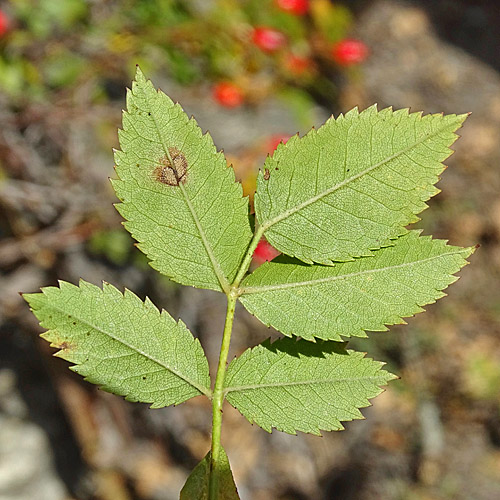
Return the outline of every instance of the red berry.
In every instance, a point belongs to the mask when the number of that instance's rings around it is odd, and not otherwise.
[[[293,54],[289,54],[286,59],[285,62],[286,69],[291,73],[297,76],[303,75],[312,69],[312,62],[310,58],[295,55]]]
[[[244,97],[240,87],[233,83],[229,82],[219,82],[214,86],[213,91],[213,96],[216,101],[221,105],[230,108],[234,108],[239,106],[244,102]]]
[[[6,14],[1,10],[0,11],[0,37],[6,34],[8,30],[10,25],[10,21]]]
[[[271,261],[281,253],[273,247],[264,239],[259,241],[259,242],[253,254],[253,258],[256,262],[260,264],[266,261]]]
[[[309,0],[275,0],[275,5],[282,10],[290,13],[296,15],[302,15],[306,14],[309,8]]]
[[[270,137],[268,141],[268,152],[272,154],[276,149],[280,143],[286,144],[286,143],[290,137],[289,135],[279,134],[275,134]]]
[[[337,64],[343,66],[348,66],[358,64],[364,61],[368,55],[368,48],[362,41],[355,39],[344,39],[333,45],[331,52],[332,57]]]
[[[252,39],[254,44],[262,50],[266,52],[275,52],[284,47],[286,43],[286,38],[284,34],[274,29],[265,27],[257,27],[253,29]]]

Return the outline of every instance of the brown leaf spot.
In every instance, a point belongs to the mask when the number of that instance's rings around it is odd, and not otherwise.
[[[66,340],[58,343],[54,343],[53,346],[61,350],[62,351],[70,351],[75,349],[75,345],[74,344]]]
[[[266,168],[264,172],[264,180],[268,180],[270,177],[270,173],[269,169]]]
[[[154,173],[155,178],[157,181],[170,186],[178,186],[181,182],[184,183],[186,182],[188,163],[183,153],[176,148],[173,147],[169,149],[170,160],[167,155],[160,159],[160,165],[155,168]]]

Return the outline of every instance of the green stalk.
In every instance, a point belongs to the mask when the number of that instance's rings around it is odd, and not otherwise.
[[[212,398],[212,435],[210,461],[209,492],[209,500],[218,500],[218,495],[220,478],[219,457],[221,446],[222,408],[225,396],[224,389],[224,382],[226,373],[228,356],[236,303],[238,297],[240,293],[239,285],[250,265],[254,251],[263,234],[265,229],[256,225],[254,234],[234,281],[229,290],[226,294],[228,299],[226,316],[221,347],[215,383]]]
[[[262,226],[258,226],[256,222],[254,235],[250,243],[244,258],[232,286],[236,288],[238,287],[245,274],[248,270],[250,265],[253,254],[259,242],[263,235],[265,230]]]
[[[222,408],[224,400],[224,381],[226,372],[229,349],[237,295],[232,289],[228,296],[228,300],[225,324],[217,372],[212,400],[212,432],[211,455],[209,485],[209,500],[218,500],[218,496],[220,473],[218,460],[221,446]]]

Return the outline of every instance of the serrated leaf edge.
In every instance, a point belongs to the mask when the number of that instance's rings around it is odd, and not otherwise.
[[[215,256],[213,249],[209,241],[198,216],[183,184],[180,182],[178,186],[198,231],[205,250],[212,265],[213,270],[219,282],[222,291],[227,294],[230,289],[230,284],[218,261]],[[156,89],[150,79],[146,79],[139,66],[137,66],[136,75],[131,89],[126,89],[134,96],[134,84],[144,84],[154,91],[158,95],[172,103],[174,107],[178,108],[187,116],[181,105],[172,101],[169,96],[164,93],[160,89]],[[155,129],[160,143],[166,156],[169,157],[170,153],[158,126],[158,123],[155,115],[154,106],[150,106],[149,112],[154,124]],[[201,130],[195,119],[192,117],[187,119],[189,124],[194,124],[199,131],[202,137],[209,135],[208,132],[204,133]],[[246,198],[248,203],[248,197],[243,197],[241,184],[235,181],[233,173],[233,181],[240,186],[242,200]],[[144,93],[145,102],[149,103],[149,94]],[[155,268],[155,261],[151,261],[151,267]],[[172,277],[172,281],[181,282]],[[140,248],[142,242],[139,241],[138,247]],[[223,154],[216,151],[217,156]],[[115,204],[117,209],[120,204]]]
[[[438,299],[448,296],[444,291],[450,286],[457,281],[460,277],[456,275],[462,268],[469,264],[468,258],[475,252],[478,246],[464,247],[457,251],[409,263],[397,265],[389,268],[374,269],[330,278],[325,278],[308,282],[295,283],[257,287],[245,287],[243,282],[239,289],[239,300],[248,312],[261,321],[258,315],[248,310],[244,302],[240,297],[254,293],[262,293],[268,291],[312,285],[327,282],[333,281],[347,277],[361,275],[383,270],[391,269],[433,260],[445,256],[458,254],[463,256],[464,262],[457,270],[448,275],[454,278],[449,284],[442,288],[433,288],[437,292],[442,293],[429,302],[423,303],[415,302],[416,312],[407,316],[398,316],[400,321],[390,322],[384,323],[384,328],[378,329],[360,329],[355,335],[351,334],[347,336],[340,333],[336,333],[326,338],[313,336],[299,337],[312,342],[317,340],[336,341],[342,341],[346,338],[358,337],[359,338],[368,338],[367,332],[384,332],[389,330],[388,326],[408,324],[405,319],[414,317],[420,313],[425,312],[424,306],[430,305],[436,303]],[[447,247],[448,240],[433,239],[432,236],[425,236],[421,238],[441,242]],[[277,330],[281,333],[288,337],[296,336],[294,333]],[[262,322],[265,326],[276,328],[273,322]],[[423,229],[408,231],[420,234]],[[272,265],[272,262],[266,262],[259,267]],[[360,257],[356,259],[364,259],[372,257]],[[312,263],[313,266],[320,265]],[[249,278],[250,274],[245,278]]]
[[[204,387],[175,370],[137,348],[128,344],[121,339],[109,333],[104,331],[88,322],[75,317],[79,322],[120,343],[138,354],[143,356],[176,376],[210,399],[212,398],[212,392],[210,388]],[[176,323],[176,326],[187,328],[182,319],[176,322],[165,309],[159,310],[147,296],[143,302],[135,293],[126,288],[123,293],[109,283],[102,281],[103,287],[100,288],[80,278],[78,286],[62,280],[58,280],[60,291],[64,286],[69,286],[77,288],[81,291],[81,286],[91,286],[96,288],[103,294],[106,287],[110,287],[119,293],[124,300],[126,294],[132,298],[142,303],[144,307],[148,306],[156,311],[156,313],[162,316],[166,315]],[[58,331],[57,329],[51,328],[39,335],[50,342],[50,347],[59,348],[60,346],[52,342],[51,334]],[[49,307],[62,314],[67,314],[64,310],[51,303]],[[75,363],[69,368],[73,371],[78,371],[79,367],[86,363]],[[62,349],[52,354],[57,357],[65,351]],[[56,287],[41,287],[41,293],[45,294],[44,290],[50,288],[58,288]],[[97,384],[101,389],[106,390],[105,384]],[[35,314],[36,309],[30,305],[30,310]],[[195,343],[201,345],[198,339],[193,337]],[[26,296],[38,294],[25,294]],[[87,381],[88,377],[83,378]]]
[[[310,434],[322,437],[321,431],[327,432],[334,431],[340,431],[345,429],[341,422],[348,422],[365,419],[360,410],[372,406],[371,400],[378,396],[386,390],[385,387],[391,380],[399,379],[400,377],[381,368],[387,363],[374,360],[366,357],[367,353],[363,352],[346,349],[347,353],[360,355],[359,359],[367,359],[378,365],[378,375],[388,374],[388,376],[383,379],[382,383],[374,383],[378,388],[377,394],[366,399],[366,404],[362,406],[356,406],[355,409],[359,416],[354,416],[349,419],[343,419],[339,422],[338,427],[334,427],[322,429],[317,428],[312,431],[307,432],[299,431],[305,434]],[[238,392],[238,391],[258,389],[264,387],[275,387],[295,385],[305,385],[300,383],[295,384],[265,384],[253,386],[229,387],[224,388],[223,392],[225,397],[231,392]],[[297,431],[291,432],[286,431],[276,426],[263,426],[256,422],[255,418],[250,416],[244,415],[238,408],[228,401],[250,424],[256,425],[269,433],[274,429],[292,435],[297,435]],[[248,349],[233,361],[240,360],[245,354],[249,355],[264,347],[265,344],[271,346],[282,339],[276,339],[273,343],[270,338],[258,345]],[[363,381],[373,379],[378,380],[377,377],[363,377]],[[327,383],[333,381],[319,381],[316,383]],[[349,380],[348,379],[336,379],[335,381]],[[325,342],[336,342],[330,340],[322,341]]]
[[[387,267],[366,270],[353,273],[334,276],[327,278],[321,278],[316,280],[260,286],[253,286],[245,287],[244,284],[239,288],[240,292],[240,296],[251,294],[297,287],[314,285],[343,279],[349,277],[353,277],[367,274],[371,274],[390,270],[402,268],[434,260],[451,255],[465,255],[464,259],[470,256],[474,251],[475,247],[467,247],[462,249],[435,256]],[[441,241],[446,242],[446,240],[440,240],[434,239],[431,241]],[[271,262],[265,262],[263,266],[271,264]],[[434,289],[437,291],[445,290],[444,289]],[[415,232],[421,232],[421,229]],[[467,260],[464,265],[468,264]],[[361,257],[364,259],[369,257]],[[456,271],[457,272],[462,268]]]
[[[264,233],[274,225],[358,179],[404,154],[431,138],[438,135],[450,125],[446,125],[429,134],[402,150],[367,168],[361,172],[348,178],[301,203],[285,211],[281,214],[265,222],[258,221]],[[321,129],[330,122],[349,118],[353,115],[360,116],[374,112],[379,113],[390,111],[393,115],[405,113],[409,116],[417,116],[422,120],[438,116],[444,116],[444,112],[424,115],[422,111],[410,113],[409,107],[394,111],[391,106],[378,111],[376,103],[360,112],[357,106],[344,114],[340,113],[336,119],[333,115],[318,129],[313,128],[301,138],[298,134],[291,137],[286,144],[282,144],[280,149],[284,149],[291,144],[304,138],[316,134],[321,133]],[[350,260],[355,258],[373,255],[372,251],[391,245],[391,241],[407,233],[408,230],[402,227],[396,237],[389,239],[376,248],[370,248],[366,253],[354,256]],[[425,202],[441,191],[436,188],[434,194],[421,199],[424,206],[417,212],[412,212],[416,219],[409,222],[414,223],[421,219],[417,215],[429,207]],[[470,113],[460,115],[452,114],[445,116],[458,118],[459,122],[453,132],[457,139],[461,137],[455,132],[462,127],[463,123]],[[441,161],[442,169],[440,173],[436,175],[436,183],[440,180],[439,174],[446,168],[443,163],[455,151],[450,147],[454,141],[448,146],[449,152],[448,156]],[[286,255],[297,258],[308,264],[314,264],[313,260],[302,257],[291,252]],[[258,175],[257,184],[262,183],[264,179],[264,174],[261,169]],[[334,260],[329,260],[320,263],[326,265],[334,264]],[[256,192],[256,205],[259,197]]]

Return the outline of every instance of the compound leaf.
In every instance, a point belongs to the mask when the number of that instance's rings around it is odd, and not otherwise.
[[[241,185],[235,182],[234,171],[228,167],[223,154],[217,151],[208,133],[204,135],[193,118],[189,119],[179,104],[175,104],[162,91],[157,91],[138,68],[136,78],[127,96],[127,110],[123,115],[123,129],[119,133],[121,150],[115,153],[116,171],[119,179],[111,182],[122,203],[116,207],[126,220],[125,227],[139,243],[138,247],[150,258],[152,267],[179,283],[216,290],[227,290],[235,275],[251,236],[248,214],[248,198],[243,198]]]
[[[202,461],[198,463],[189,476],[180,494],[180,500],[208,500],[209,496],[210,463],[211,459],[211,452],[209,451]],[[227,455],[224,449],[221,446],[220,450],[218,464],[219,469],[218,496],[218,500],[239,500],[239,498]]]
[[[125,396],[127,400],[149,403],[155,408],[181,403],[200,394],[211,395],[208,363],[200,344],[181,321],[177,322],[164,310],[160,312],[147,297],[145,303],[127,289],[124,294],[110,284],[104,283],[103,289],[81,280],[79,287],[61,280],[60,287],[45,287],[41,293],[23,295],[42,326],[49,330],[41,336],[59,350],[56,355],[74,364],[72,369],[106,391]]]
[[[255,423],[270,433],[273,428],[293,435],[298,431],[320,435],[320,431],[343,430],[342,422],[363,418],[359,409],[370,405],[368,399],[375,397],[382,391],[381,387],[396,377],[381,368],[384,364],[364,357],[363,353],[346,350],[343,343],[320,341],[316,343],[292,339],[282,339],[272,343],[268,342],[246,351],[229,365],[225,383],[225,391],[228,402],[240,411],[251,423]]]
[[[411,231],[395,241],[393,246],[378,250],[373,257],[360,258],[350,262],[340,263],[331,266],[309,265],[288,257],[282,257],[264,264],[258,268],[242,282],[240,300],[247,309],[264,323],[274,327],[286,335],[295,335],[310,340],[315,337],[332,340],[341,340],[341,336],[367,337],[365,331],[385,331],[388,325],[405,323],[402,319],[423,311],[422,306],[432,303],[446,294],[441,291],[458,279],[453,274],[467,263],[466,258],[473,252],[473,248],[463,248],[446,245],[445,241],[419,236],[420,231]]]
[[[389,108],[379,111],[373,106],[360,113],[356,108],[336,119],[332,118],[317,130],[313,130],[303,137],[294,136],[285,145],[281,145],[266,161],[264,171],[259,173],[255,204],[256,217],[269,243],[282,252],[308,263],[330,264],[334,261],[348,261],[356,257],[372,255],[372,251],[392,244],[393,239],[407,232],[405,226],[418,220],[417,215],[427,207],[425,202],[439,191],[434,186],[444,168],[442,163],[452,152],[449,148],[457,138],[456,131],[468,115],[446,115],[438,114],[422,116],[420,112],[410,114],[406,109],[395,111]]]

